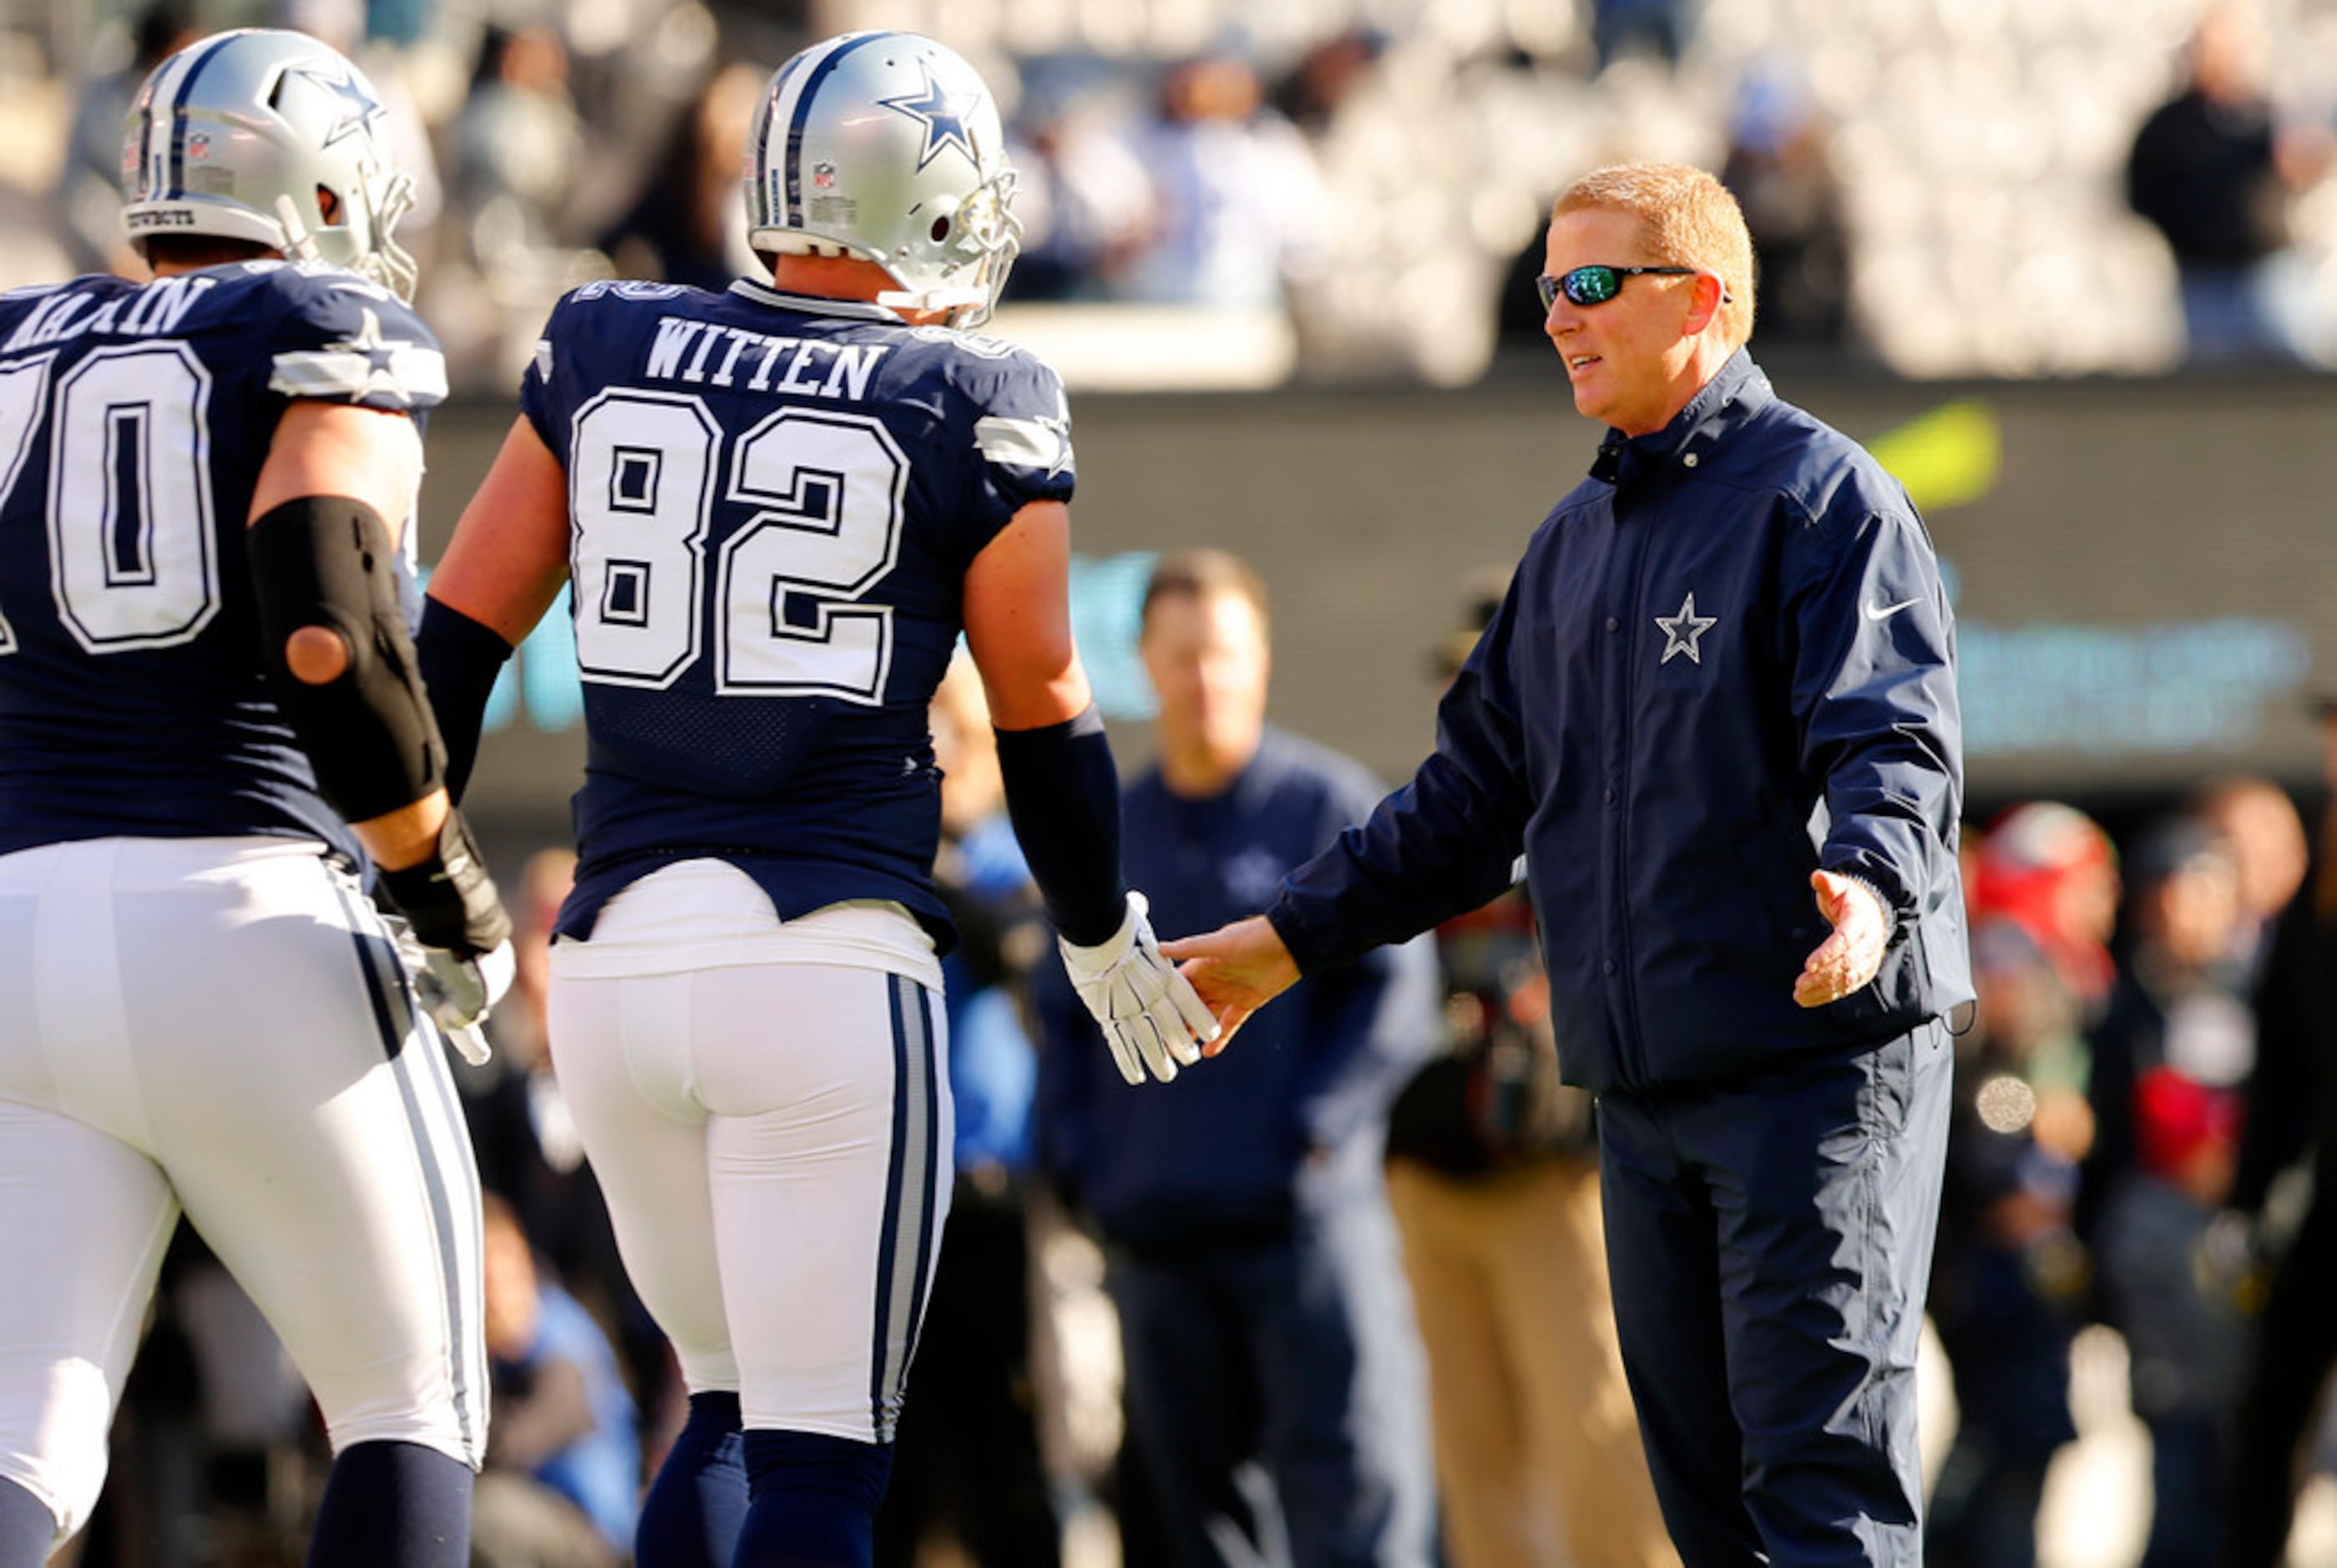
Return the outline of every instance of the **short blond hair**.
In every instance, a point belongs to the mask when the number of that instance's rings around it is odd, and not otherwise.
[[[1587,209],[1615,211],[1637,218],[1649,260],[1657,264],[1696,266],[1719,276],[1731,299],[1721,308],[1722,328],[1731,348],[1744,346],[1752,334],[1756,304],[1751,239],[1735,196],[1710,172],[1689,165],[1640,162],[1604,166],[1580,177],[1553,201],[1551,218]]]
[[[1149,580],[1140,603],[1139,624],[1142,631],[1149,631],[1151,609],[1161,598],[1178,595],[1202,599],[1219,593],[1231,593],[1243,599],[1255,612],[1261,631],[1270,630],[1266,588],[1263,579],[1250,564],[1229,552],[1213,548],[1198,548],[1168,554],[1159,558]]]

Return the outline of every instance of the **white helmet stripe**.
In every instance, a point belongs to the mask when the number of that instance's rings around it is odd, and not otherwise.
[[[770,124],[773,132],[783,123],[787,127],[783,167],[784,189],[784,223],[788,227],[803,226],[801,143],[812,105],[819,87],[846,54],[866,44],[894,35],[881,31],[844,34],[797,57],[797,69],[791,70],[780,85]]]
[[[169,183],[158,193],[173,198],[185,195],[185,119],[181,112],[205,66],[219,51],[240,33],[228,33],[212,39],[207,46],[188,51],[188,64],[173,85],[168,116],[157,116],[167,126],[169,156],[167,172]]]
[[[172,111],[180,91],[200,50],[185,50],[168,60],[144,100],[147,113],[142,157],[143,166],[142,194],[148,199],[158,199],[168,192],[169,154],[175,115]]]

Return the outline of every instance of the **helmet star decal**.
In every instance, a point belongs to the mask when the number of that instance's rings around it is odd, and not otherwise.
[[[375,121],[385,116],[386,112],[380,102],[369,95],[365,86],[346,72],[337,72],[321,65],[303,64],[291,66],[285,74],[312,83],[337,103],[338,115],[320,143],[328,149],[352,134],[370,133]]]
[[[966,124],[980,100],[973,95],[953,97],[936,85],[930,69],[921,66],[924,85],[922,93],[876,101],[880,105],[923,122],[925,137],[918,162],[919,172],[952,144],[959,148],[972,163],[979,166],[980,159]]]

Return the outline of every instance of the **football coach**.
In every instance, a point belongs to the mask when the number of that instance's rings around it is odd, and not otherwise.
[[[1755,310],[1750,241],[1735,200],[1704,171],[1644,163],[1594,171],[1554,203],[1540,289],[1579,411],[1609,426],[1592,469],[1533,535],[1505,601],[1440,707],[1436,751],[1364,824],[1286,877],[1267,913],[1168,946],[1230,1034],[1245,1016],[1297,979],[1477,906],[1509,885],[1520,853],[1540,924],[1564,1076],[1599,1095],[1604,1215],[1621,1345],[1666,1524],[1690,1564],[1919,1564],[1921,1548],[1914,1364],[1942,1180],[1951,1054],[1947,1018],[1972,999],[1956,850],[1962,773],[1951,617],[1932,548],[1905,492],[1856,444],[1781,399],[1745,351]]]

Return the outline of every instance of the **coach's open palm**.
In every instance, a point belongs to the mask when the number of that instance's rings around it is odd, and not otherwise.
[[[1811,883],[1821,912],[1833,926],[1833,934],[1810,955],[1794,985],[1794,1000],[1804,1007],[1816,1007],[1842,999],[1872,981],[1878,973],[1889,935],[1889,924],[1880,901],[1865,883],[1822,869],[1812,873]]]
[[[1114,935],[1100,945],[1083,946],[1058,939],[1065,965],[1075,990],[1101,1029],[1122,1076],[1131,1085],[1141,1085],[1148,1073],[1163,1083],[1174,1080],[1180,1065],[1192,1065],[1201,1058],[1201,1043],[1217,1037],[1219,1026],[1193,988],[1163,955],[1149,922],[1147,900],[1141,893],[1129,892],[1123,923]]]
[[[1204,1055],[1219,1054],[1248,1016],[1299,979],[1297,965],[1271,923],[1262,916],[1237,921],[1208,934],[1177,939],[1164,945],[1162,952],[1177,962],[1221,1030],[1204,1048]]]

